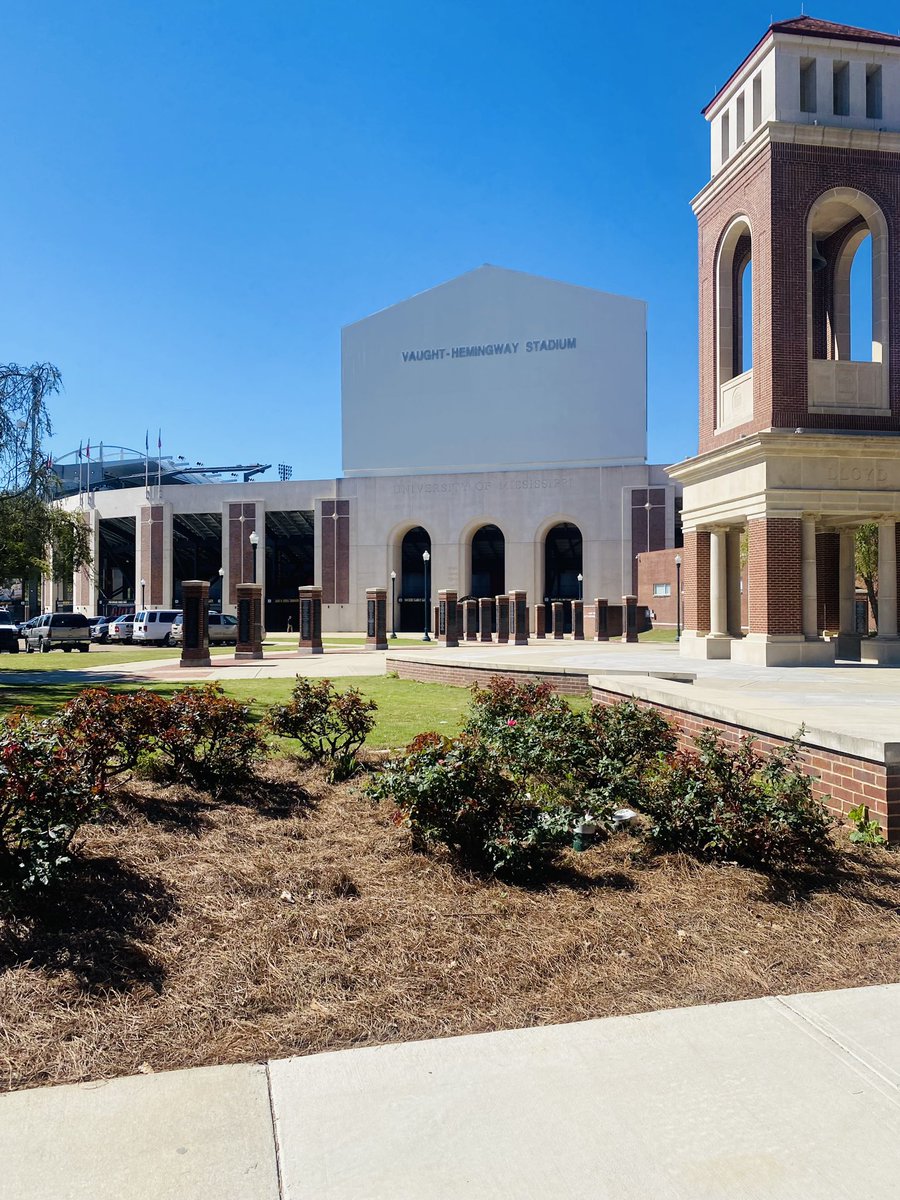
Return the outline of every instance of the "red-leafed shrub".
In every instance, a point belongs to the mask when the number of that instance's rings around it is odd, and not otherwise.
[[[358,752],[375,724],[376,702],[365,699],[355,687],[338,693],[329,679],[314,680],[298,676],[288,704],[271,706],[268,716],[269,727],[278,735],[294,739],[298,742],[301,756],[314,763],[331,763],[329,777],[333,782],[350,777],[356,769]]]
[[[151,750],[156,736],[164,721],[168,706],[163,698],[145,689],[124,693],[100,687],[85,689],[65,705],[54,718],[54,724],[62,742],[77,756],[92,783],[102,794],[106,794],[111,779],[133,769],[142,755]]]
[[[221,686],[212,683],[199,688],[185,688],[175,693],[161,708],[159,726],[156,731],[155,750],[164,774],[174,781],[189,782],[217,798],[229,788],[245,784],[252,778],[254,765],[268,753],[264,733],[252,723],[249,706],[225,697]]]

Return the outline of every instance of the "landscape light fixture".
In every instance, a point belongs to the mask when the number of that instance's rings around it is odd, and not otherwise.
[[[253,560],[252,583],[257,584],[257,550],[259,543],[259,536],[255,530],[249,534],[249,541],[252,548]]]
[[[430,599],[429,570],[430,554],[428,550],[423,551],[424,575],[424,628],[423,641],[428,642],[432,641],[429,635],[429,609]]]
[[[395,640],[397,636],[396,629],[396,604],[395,599],[396,579],[397,577],[395,569],[390,572],[391,586],[392,629],[391,638]]]
[[[682,559],[680,555],[675,555],[676,579],[676,642],[680,642],[681,632],[681,575]]]

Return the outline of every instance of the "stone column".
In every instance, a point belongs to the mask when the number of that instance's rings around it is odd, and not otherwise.
[[[546,637],[546,607],[543,603],[535,604],[535,635],[536,639],[544,640]]]
[[[366,643],[367,647],[378,650],[384,650],[388,648],[386,627],[387,623],[387,593],[386,588],[366,588],[366,606],[367,620]]]
[[[572,602],[572,626],[573,640],[580,641],[585,640],[584,617],[584,605],[582,600],[576,600]]]
[[[510,602],[510,620],[512,641],[516,645],[528,645],[528,637],[527,592],[514,590],[509,592]]]
[[[497,640],[498,644],[507,644],[509,641],[510,625],[510,606],[509,597],[505,595],[497,595],[496,600],[497,626]]]
[[[805,514],[802,519],[801,530],[802,592],[802,633],[807,640],[816,640],[818,636],[817,586],[816,533],[815,518]]]
[[[438,620],[437,627],[439,643],[446,647],[458,647],[459,643],[458,634],[457,594],[455,590],[441,589],[438,593]]]
[[[727,553],[726,530],[717,528],[710,531],[710,560],[709,583],[710,636],[716,638],[727,637]]]
[[[738,529],[729,529],[726,535],[727,602],[727,630],[730,636],[740,637],[742,633],[741,606],[742,599],[741,580],[741,545],[742,531]]]
[[[493,638],[492,628],[494,609],[494,599],[487,597],[483,597],[478,600],[480,642],[492,642]]]
[[[305,586],[298,589],[299,603],[299,630],[298,651],[299,655],[320,654],[324,652],[321,635],[322,597],[322,589],[314,586]]]
[[[879,521],[878,584],[878,629],[877,638],[896,640],[898,631],[897,606],[897,580],[896,521],[892,518]]]
[[[621,640],[626,643],[638,643],[637,618],[637,597],[633,595],[627,595],[622,597],[623,619],[623,626]]]
[[[855,551],[856,529],[841,528],[839,536],[839,587],[840,635],[852,635],[856,633],[855,595],[856,589]]]
[[[605,598],[596,598],[594,602],[596,607],[596,640],[599,642],[605,642],[609,641],[608,622],[608,600]]]
[[[551,605],[552,613],[552,630],[553,638],[558,640],[564,638],[564,604],[560,601],[553,601]]]
[[[209,585],[205,580],[185,580],[182,584],[183,610],[183,639],[180,666],[186,668],[211,665],[208,637]]]
[[[237,584],[235,590],[237,614],[237,640],[235,651],[235,660],[252,659],[256,660],[264,658],[262,647],[263,634],[262,623],[262,584]]]

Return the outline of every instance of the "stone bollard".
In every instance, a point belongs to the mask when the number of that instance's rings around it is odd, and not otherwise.
[[[535,604],[535,637],[542,640],[546,638],[546,607],[543,603]]]
[[[483,597],[478,600],[480,640],[482,642],[493,642],[493,637],[492,629],[494,610],[494,601],[490,598]]]
[[[552,634],[554,639],[558,640],[564,638],[564,615],[565,607],[563,601],[553,601],[551,605],[553,629]]]
[[[572,628],[573,640],[580,641],[585,641],[584,614],[584,605],[582,600],[576,600],[572,602]]]
[[[478,641],[478,622],[477,601],[471,599],[463,601],[462,605],[464,617],[465,641]]]
[[[366,647],[378,650],[386,650],[388,646],[386,629],[387,623],[387,588],[376,588],[366,588],[366,606],[367,620]]]
[[[459,643],[457,591],[443,589],[438,591],[438,614],[436,627],[440,644],[446,647],[458,647]]]
[[[301,655],[324,653],[321,635],[322,591],[320,587],[306,586],[298,589],[299,599],[299,633],[298,652]]]
[[[209,583],[204,580],[191,580],[182,582],[183,612],[183,640],[180,667],[211,666],[209,651],[208,630],[209,596]]]
[[[514,645],[527,645],[529,632],[528,625],[527,592],[514,590],[509,592],[510,602],[510,633]]]
[[[621,641],[628,643],[638,643],[637,618],[637,597],[633,595],[623,596],[623,627]]]
[[[604,598],[598,598],[594,601],[596,608],[596,640],[599,642],[609,642],[608,608],[608,600]]]
[[[237,639],[234,656],[236,660],[258,660],[264,657],[262,647],[263,634],[262,619],[262,584],[239,584],[236,588],[237,620]]]
[[[509,597],[505,595],[498,595],[496,600],[497,640],[498,644],[507,644],[509,641],[510,625],[510,606]]]

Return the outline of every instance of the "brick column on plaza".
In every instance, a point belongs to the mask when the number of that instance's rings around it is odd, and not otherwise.
[[[209,593],[209,583],[204,580],[186,580],[182,582],[183,612],[183,639],[180,665],[184,667],[211,666],[208,637]]]
[[[487,597],[483,597],[478,600],[480,641],[485,642],[491,642],[493,638],[492,628],[494,611],[494,599]]]
[[[694,530],[684,532],[683,563],[683,582],[684,596],[683,615],[685,632],[707,633],[710,628],[710,534],[708,530]]]
[[[507,644],[509,641],[510,629],[510,606],[509,597],[505,595],[498,595],[495,599],[496,604],[497,624],[497,640],[498,644]]]
[[[546,638],[546,607],[544,603],[539,603],[534,606],[535,616],[535,637],[542,640]]]
[[[262,647],[263,634],[262,611],[262,584],[242,583],[235,586],[235,592],[237,612],[237,643],[235,649],[235,659],[246,660],[258,660],[264,657]]]
[[[749,630],[751,634],[803,637],[803,577],[801,553],[802,523],[799,518],[759,518],[748,521],[748,546]]]
[[[572,602],[572,630],[573,640],[580,641],[585,640],[584,616],[584,603],[580,600],[576,600]]]
[[[469,599],[462,602],[463,616],[465,636],[465,641],[478,641],[478,633],[477,626],[478,622],[477,601]]]
[[[306,586],[298,589],[299,603],[299,630],[298,653],[302,655],[323,653],[322,636],[322,589],[314,586]]]
[[[514,590],[509,592],[510,602],[510,631],[512,640],[515,645],[527,645],[529,631],[528,626],[527,593],[523,590]]]
[[[442,589],[438,591],[438,615],[436,627],[439,643],[446,647],[455,647],[459,646],[458,625],[458,598],[456,590]]]
[[[387,591],[384,587],[366,588],[366,609],[367,619],[366,642],[367,647],[378,650],[384,650],[388,649],[387,634]]]
[[[607,598],[594,598],[596,631],[595,637],[598,642],[605,642],[609,641],[608,602]]]
[[[626,595],[622,597],[623,611],[623,626],[621,638],[622,642],[633,643],[638,642],[637,619],[637,597],[633,595]]]
[[[560,601],[555,601],[551,603],[552,621],[552,634],[554,639],[562,639],[564,636],[564,604]]]

